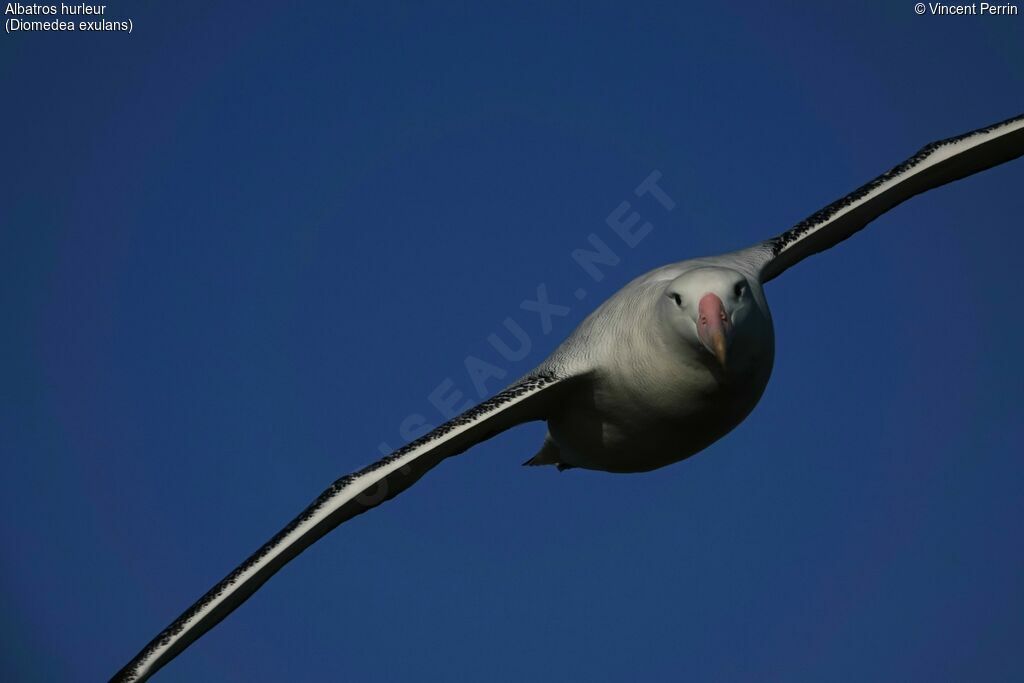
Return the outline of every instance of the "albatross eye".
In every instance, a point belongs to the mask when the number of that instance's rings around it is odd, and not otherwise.
[[[735,285],[734,289],[734,293],[737,298],[741,298],[746,290],[746,283],[740,282]]]
[[[673,292],[668,295],[675,302],[677,306],[682,307],[682,302],[681,295]]]

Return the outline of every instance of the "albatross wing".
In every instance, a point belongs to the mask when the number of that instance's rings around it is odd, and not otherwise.
[[[863,228],[874,219],[897,205],[918,194],[1006,162],[1024,155],[1024,114],[959,136],[928,144],[908,159],[842,198],[821,209],[785,232],[752,248],[761,264],[761,283],[774,279],[791,266],[809,256],[832,247]]]
[[[337,480],[298,516],[156,636],[144,649],[113,677],[112,682],[123,683],[145,680],[238,607],[283,566],[320,538],[340,524],[382,503],[406,489],[441,461],[520,423],[543,418],[550,390],[564,380],[554,374],[540,373],[528,376],[491,398],[366,468]]]

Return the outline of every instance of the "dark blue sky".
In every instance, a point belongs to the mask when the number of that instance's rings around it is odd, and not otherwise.
[[[544,2],[500,11],[347,3],[117,4],[107,13],[134,19],[134,34],[17,34],[0,36],[3,153],[0,168],[0,369],[0,543],[0,679],[23,681],[105,680],[159,630],[337,477],[376,458],[380,442],[399,446],[402,421],[443,419],[428,397],[442,383],[476,400],[465,358],[473,356],[507,374],[484,385],[491,392],[539,362],[596,303],[633,277],[665,262],[738,248],[775,234],[932,141],[1024,112],[1024,17],[919,17],[903,2],[667,6],[630,3],[557,9]],[[840,247],[801,264],[768,287],[779,341],[775,373],[759,409],[734,433],[692,460],[653,473],[629,476],[521,468],[544,434],[540,424],[522,427],[443,465],[409,493],[327,536],[159,675],[161,681],[389,680],[1006,681],[1024,678],[1024,458],[1021,282],[1024,162],[1018,161],[904,204]],[[635,249],[621,244],[604,220],[624,200],[655,227]],[[621,261],[595,283],[570,257],[594,235],[614,247]],[[487,343],[510,317],[531,337],[527,358],[507,362]],[[539,316],[519,306],[541,287],[569,312],[544,333]],[[632,189],[656,169],[677,207],[670,212]]]

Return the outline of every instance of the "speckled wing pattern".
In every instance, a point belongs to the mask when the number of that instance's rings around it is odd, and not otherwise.
[[[517,424],[543,418],[543,402],[538,400],[542,393],[561,381],[554,373],[530,374],[498,394],[362,470],[338,479],[282,530],[209,591],[158,635],[111,680],[120,683],[145,680],[240,605],[285,564],[338,525],[388,500],[407,488],[441,461]]]
[[[1024,114],[965,134],[929,144],[908,159],[842,198],[821,209],[783,233],[761,245],[765,260],[761,273],[761,282],[767,282],[804,258],[829,248],[849,237],[886,211],[918,194],[984,170],[1024,155]]]

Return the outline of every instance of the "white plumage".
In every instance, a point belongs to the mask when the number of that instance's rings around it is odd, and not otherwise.
[[[600,306],[540,366],[506,390],[365,469],[336,481],[294,520],[159,634],[111,680],[124,682],[145,680],[240,605],[280,568],[337,525],[397,495],[439,462],[515,425],[532,420],[546,420],[549,430],[539,453],[526,464],[631,472],[655,469],[693,455],[729,432],[755,407],[769,381],[774,355],[774,334],[763,285],[799,261],[842,241],[883,213],[912,196],[1024,155],[1024,115],[983,129],[928,145],[909,159],[778,236],[741,251],[664,266],[634,280]]]

